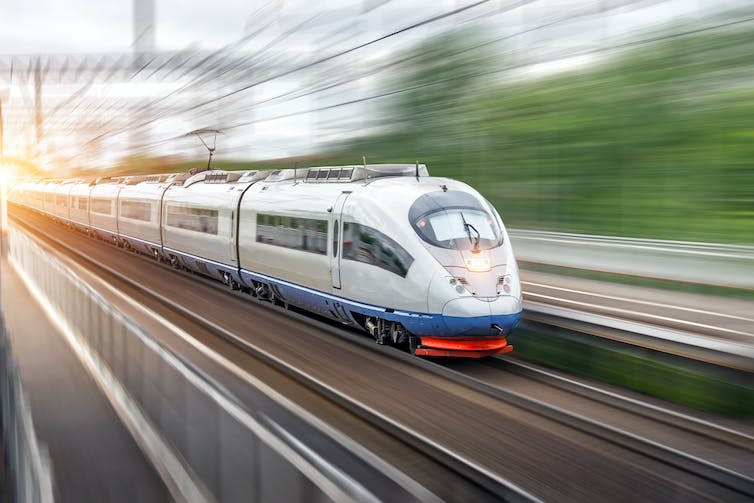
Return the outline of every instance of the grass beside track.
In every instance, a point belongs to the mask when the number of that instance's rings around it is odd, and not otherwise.
[[[523,322],[509,339],[514,346],[516,355],[522,359],[580,376],[637,391],[645,394],[705,411],[738,418],[754,418],[754,381],[751,374],[628,345],[529,322]]]

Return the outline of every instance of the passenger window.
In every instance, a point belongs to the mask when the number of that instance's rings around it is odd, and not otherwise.
[[[257,225],[256,242],[319,254],[326,255],[327,237],[327,220],[322,220],[263,214],[259,213],[257,217]]]
[[[96,213],[108,215],[112,215],[112,205],[110,200],[105,198],[91,198],[91,212]]]
[[[120,217],[150,222],[151,218],[151,204],[146,202],[129,201],[125,200],[120,202]]]
[[[214,209],[194,207],[177,204],[171,204],[167,206],[167,226],[175,227],[188,230],[210,234],[218,235],[219,211]]]

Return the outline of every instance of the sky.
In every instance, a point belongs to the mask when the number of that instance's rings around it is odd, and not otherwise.
[[[421,20],[475,3],[471,0],[380,0],[311,2],[303,0],[267,1],[237,0],[205,1],[155,0],[155,49],[161,51],[217,49],[265,26],[263,33],[241,49],[253,54],[287,30],[314,16],[309,22],[273,46],[280,60],[305,61],[370,40]],[[521,32],[581,12],[592,14],[520,35],[507,42],[507,47],[532,63],[518,73],[523,79],[594,63],[592,57],[560,58],[536,65],[538,58],[596,46],[607,40],[617,40],[662,24],[693,19],[706,14],[748,4],[744,0],[711,1],[701,0],[639,0],[630,7],[609,10],[627,0],[491,0],[465,12],[382,41],[344,60],[353,64],[390,59],[391,55],[448,28],[474,22],[485,24],[491,32],[503,35]],[[368,77],[335,92],[258,108],[250,107],[256,101],[328,76],[305,71],[238,95],[238,100],[222,102],[200,117],[182,116],[168,117],[150,126],[145,134],[159,151],[175,154],[185,151],[196,156],[202,148],[184,141],[164,142],[178,132],[211,125],[212,120],[229,119],[228,109],[240,110],[248,108],[252,117],[300,114],[288,119],[269,121],[234,130],[222,139],[226,155],[262,158],[291,156],[310,150],[343,134],[337,124],[371,112],[367,105],[313,114],[300,113],[341,100],[370,94],[379,81]],[[0,0],[0,56],[43,54],[129,53],[133,44],[132,3],[91,0]],[[6,148],[20,156],[29,142],[28,121],[18,117],[28,111],[29,90],[21,82],[9,88],[6,76],[0,74],[0,98],[4,98],[7,116]],[[127,82],[89,88],[89,98],[118,100],[159,98],[179,86],[182,81],[142,84]],[[51,136],[42,150],[66,151],[70,157],[91,132],[74,131],[70,125],[66,135]],[[105,143],[110,154],[100,153],[99,163],[115,161],[132,138],[123,133]],[[45,86],[43,100],[51,106],[63,100],[79,87],[71,84]],[[232,88],[233,82],[222,82],[212,92],[218,93]],[[174,102],[181,104],[203,97],[182,96]],[[240,121],[237,112],[229,122]]]
[[[418,0],[406,1],[390,1],[378,0],[350,2],[335,0],[314,3],[300,0],[258,2],[250,0],[195,1],[155,0],[157,48],[166,50],[193,47],[213,48],[236,40],[242,35],[247,24],[253,24],[256,14],[288,17],[305,14],[315,4],[331,18],[349,19],[376,4],[363,26],[367,32],[375,34],[401,20],[406,21],[423,18],[429,13],[446,11],[475,2]],[[0,0],[0,54],[103,52],[128,50],[132,43],[132,3],[91,0]],[[718,9],[726,5],[744,4],[739,1],[671,0],[657,3],[649,1],[639,2],[649,7],[610,20],[611,30],[626,30],[691,15],[711,5]],[[611,5],[611,0],[539,0],[526,5],[507,15],[502,23],[526,24],[547,18],[554,13],[596,4]],[[492,11],[515,2],[496,0],[488,3]],[[600,19],[590,21],[592,28],[603,23]]]

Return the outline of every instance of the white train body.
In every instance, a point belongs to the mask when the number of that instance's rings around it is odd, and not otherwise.
[[[240,172],[206,171],[189,177],[175,175],[136,183],[124,179],[114,183],[22,183],[13,190],[12,200],[138,250],[246,290],[263,299],[294,306],[367,330],[380,343],[407,344],[415,354],[441,356],[483,356],[512,350],[505,337],[519,320],[522,307],[517,264],[503,223],[494,208],[476,190],[457,180],[429,177],[423,165],[375,165]]]
[[[110,239],[116,242],[119,238],[117,213],[118,197],[121,188],[120,184],[111,182],[109,183],[98,183],[91,187],[88,206],[89,210],[90,229],[95,234],[107,239]]]
[[[89,212],[89,198],[91,187],[88,183],[78,182],[71,184],[69,195],[69,209],[68,218],[77,228],[86,230],[90,227]]]

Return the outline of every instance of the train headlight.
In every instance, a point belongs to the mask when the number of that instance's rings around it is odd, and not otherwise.
[[[490,261],[489,257],[473,257],[465,259],[466,265],[468,270],[472,272],[485,272],[490,270]]]
[[[510,294],[511,290],[511,277],[510,275],[506,275],[498,278],[498,295],[500,292],[500,288],[502,288],[503,292],[507,294]]]

